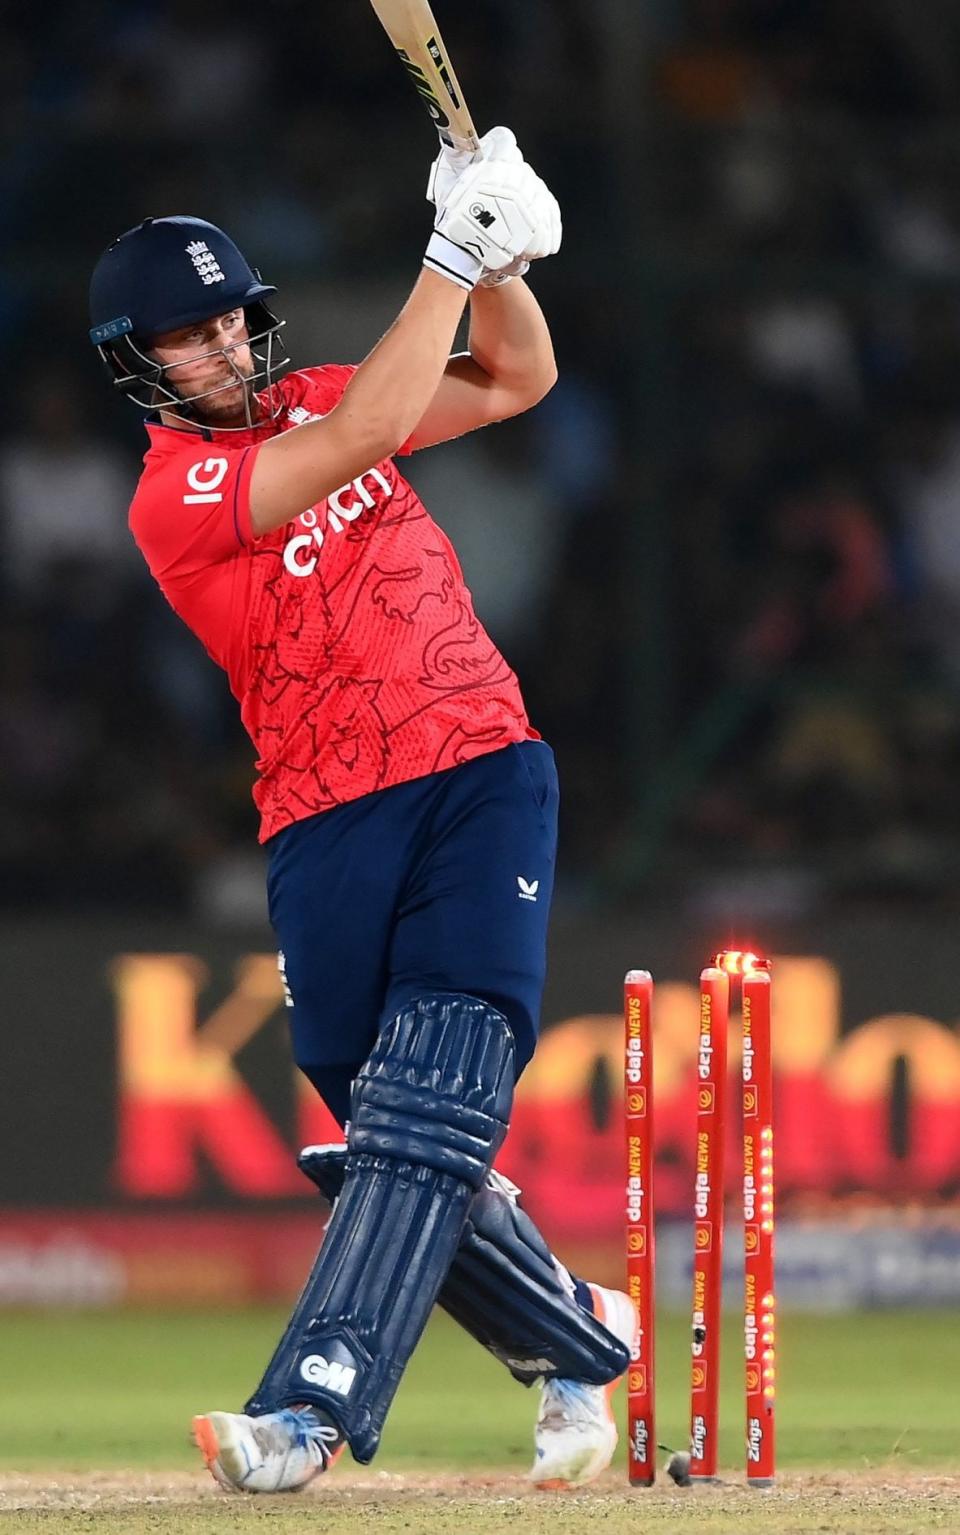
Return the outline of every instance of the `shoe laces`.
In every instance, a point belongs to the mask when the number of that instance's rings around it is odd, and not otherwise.
[[[289,1448],[291,1436],[296,1447],[303,1449],[314,1447],[319,1451],[325,1465],[329,1462],[335,1450],[342,1440],[342,1435],[335,1425],[321,1421],[311,1408],[286,1408],[275,1416],[273,1423],[265,1419],[258,1433],[258,1438],[262,1446],[280,1453]],[[266,1443],[268,1435],[271,1442]]]

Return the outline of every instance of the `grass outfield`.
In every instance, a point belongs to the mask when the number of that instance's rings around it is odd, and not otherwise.
[[[952,1314],[925,1312],[787,1318],[781,1335],[779,1431],[783,1487],[771,1495],[742,1491],[742,1371],[734,1319],[727,1337],[721,1460],[732,1485],[722,1490],[625,1492],[622,1474],[610,1473],[596,1489],[559,1498],[530,1493],[524,1486],[537,1396],[512,1384],[504,1371],[442,1315],[436,1316],[406,1376],[373,1468],[342,1467],[298,1499],[227,1499],[198,1475],[186,1429],[193,1411],[242,1403],[284,1320],[278,1312],[223,1314],[19,1314],[0,1317],[0,1527],[25,1535],[41,1531],[242,1531],[267,1523],[275,1535],[314,1529],[328,1535],[396,1531],[509,1530],[560,1535],[601,1527],[602,1535],[638,1530],[722,1532],[895,1532],[960,1531],[960,1331]],[[685,1443],[688,1326],[671,1316],[659,1331],[659,1434],[669,1444]]]

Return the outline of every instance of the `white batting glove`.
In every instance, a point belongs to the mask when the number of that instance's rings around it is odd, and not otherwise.
[[[524,251],[510,266],[486,274],[480,281],[480,285],[487,287],[498,286],[516,276],[523,276],[529,268],[531,262],[558,253],[562,242],[562,220],[559,206],[556,199],[539,176],[529,208],[534,224],[534,232]]]
[[[523,163],[523,156],[512,129],[497,125],[480,139],[480,149],[476,155],[446,147],[442,148],[432,165],[428,180],[427,199],[438,205],[446,201],[459,175],[479,160],[513,164]],[[543,227],[529,252],[517,257],[507,266],[480,278],[479,286],[499,286],[517,276],[522,276],[529,270],[530,260],[559,250],[562,232],[559,207],[551,197],[549,203],[542,205],[539,211]]]
[[[470,166],[480,160],[520,163],[523,159],[514,134],[509,128],[499,126],[492,129],[481,138],[479,150],[476,154],[444,146],[431,166],[428,181],[426,196],[437,208],[447,200],[458,177]]]
[[[473,164],[456,179],[446,200],[440,205],[432,238],[424,258],[424,264],[470,291],[484,275],[496,275],[503,279],[517,271],[516,262],[555,253],[562,234],[559,210],[552,195],[534,171],[522,161],[505,163],[483,161]]]

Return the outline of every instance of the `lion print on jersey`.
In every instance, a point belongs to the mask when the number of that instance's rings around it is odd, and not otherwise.
[[[446,607],[456,580],[443,550],[425,549],[417,552],[422,562],[391,570],[380,563],[373,563],[364,573],[342,614],[337,615],[337,642],[349,641],[354,619],[368,601],[387,619],[411,625],[422,608],[432,600]],[[329,595],[333,598],[344,582],[343,577],[330,588]]]
[[[387,728],[376,702],[382,683],[378,680],[336,678],[318,696],[293,733],[284,750],[284,769],[297,775],[295,794],[301,805],[316,812],[376,790],[383,785],[388,758]]]
[[[465,603],[457,600],[452,622],[431,636],[423,650],[421,684],[426,687],[447,691],[496,681],[511,675],[509,667]]]
[[[254,667],[249,687],[251,692],[259,692],[266,706],[271,707],[278,702],[292,683],[308,684],[330,666],[332,645],[330,639],[331,613],[322,585],[315,581],[309,593],[305,592],[303,583],[286,578],[281,561],[278,572],[263,584],[261,606],[263,628],[269,639],[261,645],[253,644]],[[307,623],[306,602],[311,604],[309,619],[310,645],[304,644],[304,630]],[[277,550],[268,550],[263,554],[276,556]],[[318,625],[316,621],[318,613],[324,621]]]
[[[376,702],[382,685],[379,680],[362,681],[339,678],[324,692],[311,716],[318,724],[322,722],[328,742],[317,763],[317,775],[322,787],[335,803],[377,790],[384,781],[388,756],[386,724]]]
[[[380,608],[386,618],[394,618],[409,624],[413,622],[421,606],[432,599],[446,606],[454,586],[454,577],[443,551],[426,549],[423,553],[425,564],[400,572],[375,572],[382,576],[372,586],[371,595],[374,605]]]

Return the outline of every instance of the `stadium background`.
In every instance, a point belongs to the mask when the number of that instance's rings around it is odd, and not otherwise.
[[[557,749],[564,793],[562,858],[543,1051],[526,1082],[506,1163],[563,1253],[615,1274],[619,1225],[618,1008],[622,970],[645,963],[666,987],[662,1203],[678,1219],[689,1208],[689,1092],[696,969],[714,945],[743,939],[777,955],[784,1292],[796,1305],[883,1305],[960,1299],[960,973],[958,969],[960,698],[960,16],[947,0],[650,0],[489,0],[474,9],[436,9],[481,124],[507,121],[561,198],[567,230],[563,255],[533,275],[556,335],[562,381],[534,415],[412,461],[409,472],[460,551],[481,617],[520,673],[535,722]],[[102,246],[146,213],[193,212],[224,224],[279,290],[295,362],[359,359],[403,300],[430,224],[422,193],[433,140],[367,5],[96,2],[81,8],[8,6],[0,22],[0,321],[6,342],[0,446],[0,950],[2,1049],[0,1302],[49,1304],[274,1299],[293,1289],[317,1236],[317,1213],[292,1164],[295,1146],[325,1129],[289,1071],[250,799],[251,757],[222,680],[152,587],[123,526],[142,447],[137,413],[111,396],[86,336],[85,281]],[[663,1232],[667,1292],[685,1295],[683,1234]]]

